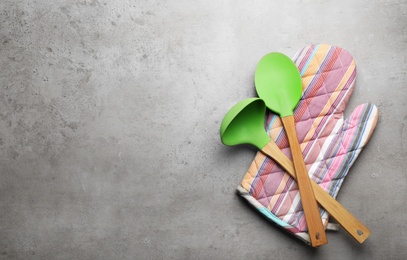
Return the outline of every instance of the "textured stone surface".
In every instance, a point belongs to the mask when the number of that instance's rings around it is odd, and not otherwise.
[[[405,88],[407,80],[407,1],[264,1],[157,1],[126,0],[112,1],[82,0],[1,0],[0,9],[0,259],[319,259],[404,259],[407,251],[407,211],[405,207],[407,195],[407,92]],[[255,95],[253,84],[254,69],[259,59],[268,52],[281,51],[292,57],[297,50],[310,43],[327,43],[344,47],[355,57],[358,65],[357,85],[346,114],[361,102],[373,102],[379,107],[380,119],[371,141],[353,167],[337,199],[372,230],[372,236],[360,246],[344,230],[328,234],[329,244],[316,250],[304,245],[265,220],[236,195],[235,190],[256,152],[246,147],[224,147],[219,140],[219,126],[225,112],[238,101]]]

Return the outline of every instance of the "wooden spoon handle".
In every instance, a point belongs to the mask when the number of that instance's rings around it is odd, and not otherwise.
[[[357,241],[360,243],[362,243],[370,236],[371,232],[367,227],[347,210],[343,206],[316,183],[313,181],[311,181],[312,186],[316,199],[321,206]],[[272,139],[261,151],[279,164],[292,178],[297,179],[293,164],[290,160],[280,149]]]
[[[294,168],[297,176],[297,182],[299,189],[302,204],[310,237],[312,247],[320,246],[328,243],[324,228],[314,193],[313,192],[310,179],[305,165],[300,146],[298,142],[293,115],[289,115],[281,118],[287,135],[290,146],[293,159]]]
[[[311,185],[318,203],[357,241],[360,243],[362,243],[369,237],[371,233],[369,229],[361,222],[347,210],[337,201],[333,198],[317,184],[311,180]],[[297,176],[295,172],[293,163],[288,158],[280,149],[272,139],[261,151],[268,156],[278,163],[290,176],[297,180]]]

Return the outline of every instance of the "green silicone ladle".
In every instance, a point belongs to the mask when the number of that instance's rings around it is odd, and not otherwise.
[[[260,60],[256,68],[255,75],[255,86],[259,97],[263,99],[269,109],[279,114],[282,120],[289,142],[295,170],[303,208],[312,246],[316,247],[327,243],[327,239],[316,200],[302,155],[302,151],[298,142],[294,120],[293,111],[297,105],[302,95],[302,82],[300,74],[296,66],[290,58],[283,54],[274,52],[266,55]]]
[[[229,146],[232,146],[240,144],[251,144],[261,150],[270,140],[270,138],[264,129],[264,123],[266,108],[264,101],[258,98],[248,98],[238,103],[230,109],[224,117],[221,124],[220,132],[222,143]]]
[[[266,106],[263,100],[259,98],[248,98],[238,103],[230,109],[224,117],[221,124],[220,133],[222,143],[226,145],[231,146],[242,144],[250,144],[256,147],[269,157],[273,159],[283,167],[294,178],[296,178],[293,166],[291,162],[284,154],[273,140],[269,136],[265,130],[264,126],[264,122],[266,110]]]

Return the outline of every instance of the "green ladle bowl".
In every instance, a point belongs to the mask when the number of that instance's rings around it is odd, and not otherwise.
[[[265,131],[264,124],[266,108],[264,101],[258,98],[248,98],[238,103],[229,110],[224,117],[221,124],[220,133],[222,143],[228,146],[232,146],[240,144],[251,144],[261,150],[270,140],[270,138]]]

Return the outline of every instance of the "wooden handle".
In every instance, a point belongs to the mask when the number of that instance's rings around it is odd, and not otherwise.
[[[328,243],[318,207],[305,164],[300,146],[298,142],[293,115],[292,115],[281,118],[287,135],[290,146],[293,159],[294,168],[296,173],[299,190],[302,204],[310,237],[312,247],[320,246]]]
[[[357,241],[362,244],[370,235],[371,233],[367,227],[348,211],[337,201],[332,197],[316,183],[313,181],[311,181],[312,188],[314,192],[316,199],[321,206]],[[290,160],[280,149],[272,139],[261,151],[279,164],[292,178],[297,179],[293,164]]]

